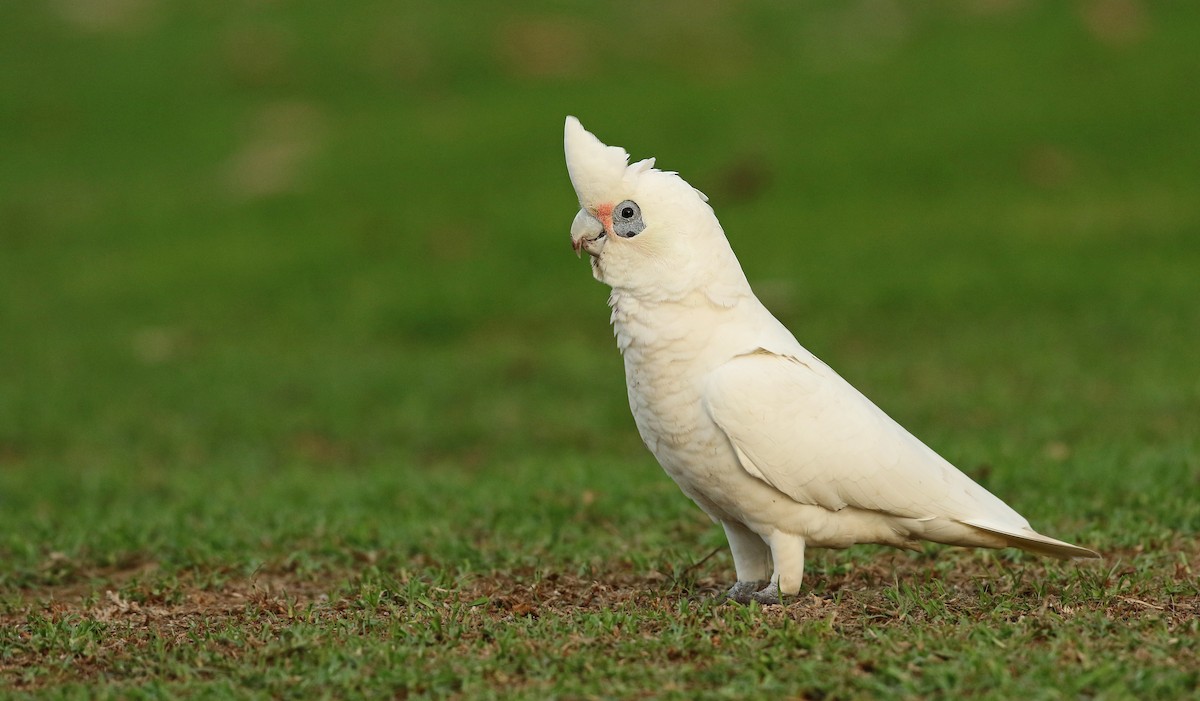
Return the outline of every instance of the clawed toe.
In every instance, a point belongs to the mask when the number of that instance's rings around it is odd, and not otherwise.
[[[725,598],[741,604],[748,604],[759,590],[767,582],[759,581],[738,581],[731,587],[725,595]]]
[[[756,601],[762,605],[779,605],[781,601],[780,591],[777,583],[773,583],[759,591],[754,592],[749,596],[752,600]]]
[[[777,583],[761,581],[737,581],[728,591],[725,596],[729,600],[742,604],[748,604],[753,600],[762,605],[779,605],[781,601],[780,591]]]

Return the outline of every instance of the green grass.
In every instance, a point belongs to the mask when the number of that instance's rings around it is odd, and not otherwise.
[[[1200,433],[1200,96],[1199,7],[1188,3],[765,3],[573,4],[401,3],[68,2],[0,4],[0,688],[5,696],[61,698],[261,697],[1074,698],[1185,698],[1200,686]],[[862,548],[812,555],[802,595],[785,608],[724,606],[713,598],[733,576],[723,537],[669,482],[635,435],[601,287],[570,254],[566,232],[576,208],[560,151],[566,113],[639,158],[651,155],[708,193],[756,290],[799,339],[912,430],[1051,534],[1104,551],[1103,564],[1060,564],[1013,553]]]

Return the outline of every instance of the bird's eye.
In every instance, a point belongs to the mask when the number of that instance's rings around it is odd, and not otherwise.
[[[645,226],[639,207],[636,203],[630,200],[625,200],[614,207],[615,217],[613,223],[614,233],[623,238],[630,238],[642,232]]]

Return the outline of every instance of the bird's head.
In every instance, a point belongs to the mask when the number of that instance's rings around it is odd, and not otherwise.
[[[734,288],[749,288],[706,197],[676,174],[655,169],[653,158],[629,164],[629,155],[621,147],[607,146],[583,127],[577,118],[568,116],[565,125],[565,152],[568,171],[580,205],[571,227],[571,242],[577,254],[584,250],[590,255],[595,278],[613,287],[660,299],[678,298],[699,289],[714,300],[725,305]]]

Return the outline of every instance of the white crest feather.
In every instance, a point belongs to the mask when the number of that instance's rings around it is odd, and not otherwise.
[[[640,174],[647,171],[652,170],[655,163],[655,158],[651,157],[646,159],[641,160],[629,166],[629,170],[634,173]]]
[[[565,123],[564,144],[568,172],[581,206],[586,208],[611,198],[613,193],[620,185],[626,174],[629,155],[623,148],[605,145],[596,137],[585,129],[576,117],[568,116]]]

